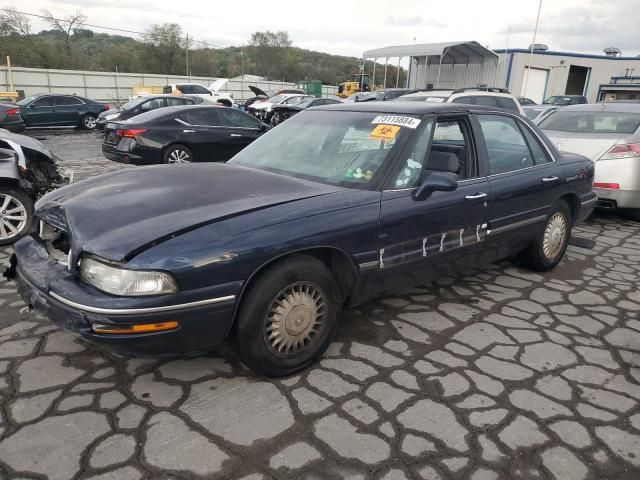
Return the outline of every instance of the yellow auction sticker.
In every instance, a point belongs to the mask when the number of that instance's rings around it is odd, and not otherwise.
[[[382,140],[388,142],[392,141],[397,133],[402,127],[398,126],[379,124],[369,134],[368,138],[374,140]]]

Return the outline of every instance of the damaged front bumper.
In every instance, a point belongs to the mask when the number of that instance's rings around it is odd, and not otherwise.
[[[229,331],[235,306],[236,297],[234,290],[240,286],[225,285],[214,287],[207,292],[198,292],[198,298],[191,294],[151,297],[117,297],[103,293],[82,282],[65,266],[51,258],[42,242],[32,236],[28,236],[15,243],[15,253],[4,275],[16,282],[19,294],[29,307],[43,314],[56,325],[93,343],[105,345],[124,354],[143,355],[164,355],[177,353],[206,351],[222,343]],[[121,327],[164,322],[178,322],[178,327],[172,330],[154,332],[115,334],[96,333],[93,325]]]

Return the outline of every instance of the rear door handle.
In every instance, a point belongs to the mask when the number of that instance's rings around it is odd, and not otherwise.
[[[474,200],[483,198],[487,197],[487,194],[485,193],[478,193],[474,195],[469,195],[465,196],[465,199],[470,200]]]
[[[184,132],[182,133],[195,133],[195,130],[188,129],[186,129],[182,131]]]
[[[233,134],[233,133],[229,135],[232,137],[243,137],[243,135],[239,134]]]
[[[559,179],[560,178],[556,176],[552,176],[550,177],[546,177],[542,178],[542,182],[550,182],[555,181]]]

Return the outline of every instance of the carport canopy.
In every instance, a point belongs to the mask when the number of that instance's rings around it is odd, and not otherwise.
[[[481,64],[489,60],[496,62],[498,61],[498,55],[492,51],[475,41],[465,41],[461,42],[448,42],[391,46],[366,51],[362,54],[364,59],[415,57],[427,57],[427,64]]]

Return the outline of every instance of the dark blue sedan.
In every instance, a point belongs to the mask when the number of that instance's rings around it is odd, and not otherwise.
[[[206,351],[231,336],[243,361],[258,373],[274,376],[287,375],[312,363],[327,347],[337,327],[342,305],[357,305],[371,298],[515,254],[533,270],[551,270],[563,258],[573,226],[589,216],[597,197],[592,193],[593,163],[585,157],[558,152],[542,132],[522,116],[501,110],[458,104],[430,105],[423,102],[375,102],[327,106],[306,110],[255,141],[226,164],[201,164],[148,167],[95,177],[46,195],[36,207],[40,230],[16,243],[10,276],[15,276],[23,299],[60,326],[87,339],[128,353],[153,354],[186,351]]]

